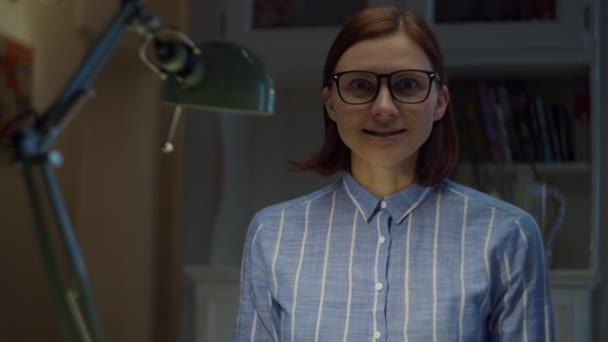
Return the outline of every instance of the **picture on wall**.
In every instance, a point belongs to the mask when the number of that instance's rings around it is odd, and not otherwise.
[[[32,104],[32,77],[33,55],[32,49],[20,42],[8,37],[0,36],[0,133],[1,143],[8,144],[6,130],[10,129],[11,123],[16,123],[22,117],[28,117],[27,113],[31,108]]]

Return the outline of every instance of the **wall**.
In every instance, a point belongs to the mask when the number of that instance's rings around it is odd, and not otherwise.
[[[55,147],[64,154],[64,165],[56,172],[86,263],[102,326],[107,341],[147,342],[176,340],[177,312],[177,276],[167,277],[178,272],[178,267],[172,264],[179,247],[175,244],[178,222],[173,200],[179,198],[172,189],[181,166],[179,152],[174,156],[163,156],[160,150],[171,111],[160,105],[160,81],[137,59],[138,40],[128,32],[95,82],[96,97],[82,108],[62,133]],[[0,339],[4,341],[61,341],[54,310],[50,303],[46,277],[41,262],[24,186],[18,169],[9,163],[10,151],[3,148],[0,157],[0,224],[4,233],[0,243],[0,268],[3,273],[0,289],[0,300],[4,308],[0,316]],[[52,6],[45,6],[43,1],[0,1],[0,32],[29,44],[35,51],[33,96],[35,108],[41,112],[52,102],[75,70],[101,28],[118,7],[119,1],[63,0]],[[162,15],[166,24],[183,20],[184,2],[145,1],[147,8]]]
[[[182,237],[183,251],[181,258],[184,264],[206,264],[211,262],[212,254],[211,250],[213,235],[212,228],[217,221],[220,208],[221,191],[223,178],[220,176],[224,168],[222,156],[223,152],[221,115],[216,113],[187,111],[185,119],[184,177],[188,184],[183,190],[183,233]],[[203,1],[189,0],[189,24],[188,32],[192,39],[198,42],[203,42],[220,38],[220,30],[221,0],[209,0]]]
[[[606,326],[606,317],[608,317],[608,212],[606,203],[602,203],[602,205],[599,209],[599,225],[598,229],[599,241],[594,245],[598,247],[599,261],[600,281],[594,292],[593,301],[593,341],[608,341],[608,326]],[[598,99],[598,103],[603,110],[608,109],[608,99],[605,95],[608,90],[608,24],[602,15],[608,12],[608,3],[605,1],[597,1],[597,7],[598,9],[595,14],[595,24],[598,25],[598,37],[600,46],[597,57],[600,62],[599,68],[600,72],[596,80],[599,87],[599,93],[603,95]],[[608,148],[603,140],[603,134],[598,134],[596,139],[597,151],[600,161],[598,176],[600,185],[598,191],[604,199],[608,190],[608,182],[605,177],[608,170]],[[608,127],[608,117],[603,112],[599,123],[596,128],[598,132],[604,133]]]
[[[45,284],[46,276],[42,267],[24,186],[18,169],[9,163],[10,151],[3,148],[0,165],[0,202],[3,236],[0,240],[0,267],[3,272],[3,281],[0,285],[0,300],[5,308],[13,308],[9,310],[3,310],[0,320],[0,336],[4,339],[13,341],[26,340],[35,340],[43,336],[48,337],[50,341],[58,341],[60,337]],[[65,10],[71,10],[72,4],[64,3],[54,7],[47,7],[31,1],[14,3],[3,1],[0,5],[0,32],[33,47],[35,54],[34,62],[33,97],[34,106],[38,109],[45,108],[59,91],[61,84],[65,83],[74,65],[82,58],[85,42],[77,35],[73,22],[73,12]],[[67,161],[74,160],[80,153],[80,149],[65,142],[75,138],[79,135],[75,130],[71,130],[62,137],[57,146],[61,149]],[[72,211],[75,206],[75,182],[72,186],[64,187],[67,207]],[[63,167],[58,173],[62,185],[76,174],[77,169],[73,164],[70,168]],[[36,332],[30,326],[37,326]]]

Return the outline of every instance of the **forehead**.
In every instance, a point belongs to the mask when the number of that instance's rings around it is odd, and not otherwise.
[[[345,51],[338,61],[336,68],[336,72],[348,70],[366,70],[378,72],[389,72],[401,69],[420,69],[431,70],[431,63],[428,57],[422,48],[403,31],[398,31],[387,35],[361,41],[355,44]]]

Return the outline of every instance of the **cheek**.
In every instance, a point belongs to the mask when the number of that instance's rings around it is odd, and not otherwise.
[[[349,112],[339,112],[336,116],[335,122],[337,127],[338,134],[342,141],[351,149],[353,144],[359,139],[357,137],[362,125],[359,121],[360,116],[356,115],[355,113]]]
[[[420,104],[415,108],[410,107],[408,111],[406,111],[405,119],[407,120],[408,127],[415,128],[419,130],[425,130],[425,128],[432,127],[434,120],[434,114],[435,106],[428,102]]]
[[[355,129],[352,120],[349,120],[341,116],[338,116],[337,120],[335,120],[339,135],[342,139],[343,140],[348,139],[348,136],[352,134]]]
[[[333,120],[335,121],[339,128],[346,130],[347,129],[355,129],[355,127],[360,126],[365,119],[367,115],[369,115],[365,108],[362,106],[358,108],[347,104],[334,102],[334,107]]]

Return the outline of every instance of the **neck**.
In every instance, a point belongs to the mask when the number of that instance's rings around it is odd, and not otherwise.
[[[414,171],[408,172],[391,168],[374,167],[370,168],[358,167],[356,165],[352,165],[352,169],[351,171],[353,176],[361,186],[377,196],[384,197],[400,191],[406,188],[415,182],[415,175]]]

